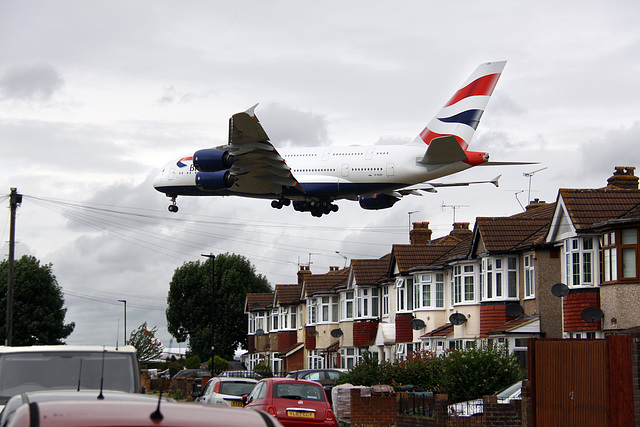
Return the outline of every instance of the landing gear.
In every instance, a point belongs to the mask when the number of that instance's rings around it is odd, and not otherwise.
[[[293,206],[294,206],[294,210],[304,212],[309,212],[315,217],[320,217],[323,215],[338,211],[339,207],[329,201],[319,200],[311,200],[307,201],[294,201]]]
[[[291,203],[292,202],[288,199],[282,198],[278,200],[274,200],[271,202],[271,206],[276,209],[280,209],[284,206],[289,206]]]
[[[170,195],[172,204],[168,206],[168,210],[171,212],[175,213],[179,211],[176,201],[177,196],[171,196]]]

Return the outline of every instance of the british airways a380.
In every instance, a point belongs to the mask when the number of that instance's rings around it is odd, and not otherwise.
[[[292,203],[295,210],[308,212],[317,217],[339,210],[334,201],[342,199],[357,200],[363,209],[379,209],[390,208],[403,196],[423,191],[434,192],[437,187],[464,185],[486,182],[497,186],[497,180],[444,184],[431,181],[480,165],[495,164],[515,164],[489,162],[489,153],[469,151],[468,147],[505,65],[507,61],[482,63],[416,138],[404,145],[337,146],[276,149],[255,114],[255,106],[231,117],[229,127],[229,140],[227,145],[199,150],[169,163],[156,177],[153,184],[156,189],[171,198],[170,212],[178,212],[176,197],[181,196],[237,196],[270,199],[272,207],[279,209]]]

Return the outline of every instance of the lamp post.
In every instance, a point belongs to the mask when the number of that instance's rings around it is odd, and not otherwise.
[[[127,328],[126,323],[127,315],[126,304],[126,300],[122,299],[124,300],[118,300],[118,302],[122,302],[124,305],[124,345],[128,344],[127,343],[126,336]]]
[[[212,377],[215,376],[214,371],[214,359],[215,355],[214,344],[214,338],[215,314],[215,255],[211,254],[200,254],[204,257],[211,258],[212,264],[212,274],[211,295],[210,318],[211,326],[211,361],[212,359],[211,367],[211,371]]]

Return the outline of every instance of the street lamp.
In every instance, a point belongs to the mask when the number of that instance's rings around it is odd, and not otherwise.
[[[200,254],[204,257],[211,258],[212,262],[212,275],[211,298],[210,316],[211,328],[211,370],[212,378],[214,375],[214,359],[215,355],[214,344],[214,336],[215,314],[215,255],[211,254]]]
[[[118,300],[118,302],[122,302],[124,305],[124,345],[128,344],[127,343],[126,335],[127,331],[126,321],[127,317],[126,302],[126,300],[122,299],[124,300]]]

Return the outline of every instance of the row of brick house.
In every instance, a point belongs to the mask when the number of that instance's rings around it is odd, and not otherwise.
[[[467,223],[456,223],[449,235],[433,238],[428,222],[414,223],[410,235],[410,244],[393,244],[390,253],[378,259],[354,259],[347,269],[332,268],[326,274],[312,274],[307,266],[300,267],[297,284],[276,285],[274,293],[246,295],[245,309],[249,319],[248,352],[243,356],[249,369],[266,359],[275,373],[305,368],[352,368],[366,351],[380,360],[397,361],[418,348],[438,353],[483,342],[506,343],[525,363],[528,338],[602,338],[609,333],[623,333],[640,327],[639,307],[640,297],[640,191],[633,167],[617,167],[603,189],[560,189],[554,204],[535,201],[523,212],[507,217],[477,217],[472,231]]]

